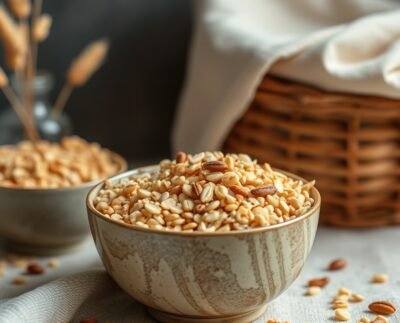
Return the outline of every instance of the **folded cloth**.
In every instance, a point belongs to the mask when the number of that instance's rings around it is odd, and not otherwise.
[[[378,95],[396,98],[400,97],[400,1],[382,0],[284,0],[276,1],[254,0],[201,0],[197,2],[193,41],[190,56],[186,82],[175,122],[173,137],[174,150],[183,150],[191,152],[219,149],[234,123],[242,116],[251,100],[260,81],[267,72],[279,76],[311,84],[328,90],[364,94]]]
[[[47,323],[70,322],[79,322],[84,319],[95,319],[99,322],[138,323],[150,323],[154,321],[146,315],[144,307],[136,302],[126,294],[115,284],[104,270],[91,270],[59,279],[37,288],[18,297],[7,300],[0,301],[0,323]]]

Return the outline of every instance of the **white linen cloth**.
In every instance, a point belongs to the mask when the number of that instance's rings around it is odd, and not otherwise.
[[[261,79],[267,72],[276,75],[315,85],[333,91],[378,95],[396,98],[400,98],[400,1],[389,0],[198,0],[193,37],[186,82],[175,122],[173,137],[174,149],[194,152],[219,149],[230,129],[245,111]]]
[[[288,320],[292,323],[319,323],[332,322],[334,312],[329,305],[339,287],[346,287],[365,296],[365,301],[351,304],[349,309],[352,314],[351,322],[355,322],[362,316],[375,317],[366,310],[369,303],[378,300],[388,300],[400,308],[400,254],[398,250],[398,241],[400,241],[400,228],[389,228],[369,230],[349,230],[326,228],[322,227],[318,231],[317,237],[310,255],[300,276],[290,288],[270,304],[262,317],[254,322],[264,323],[269,319]],[[81,249],[71,254],[59,257],[60,266],[53,270],[48,269],[46,274],[35,277],[29,276],[29,285],[15,286],[10,284],[10,280],[19,270],[15,270],[4,278],[0,278],[0,323],[51,323],[78,322],[82,319],[95,318],[100,323],[154,323],[155,321],[148,316],[143,306],[137,303],[114,284],[102,268],[93,243],[89,242]],[[319,296],[311,297],[304,296],[306,282],[311,279],[330,275],[331,281]],[[332,259],[342,257],[348,260],[348,267],[341,271],[335,272],[326,271],[327,265]],[[378,273],[387,273],[390,278],[389,284],[374,284],[370,282],[372,275]],[[390,322],[400,322],[400,310],[390,317]],[[38,283],[58,277],[63,277],[31,290]],[[76,273],[70,276],[64,276],[69,272]],[[16,297],[16,292],[23,293]],[[87,270],[91,268],[98,268],[95,270]],[[45,257],[40,260],[45,262]]]

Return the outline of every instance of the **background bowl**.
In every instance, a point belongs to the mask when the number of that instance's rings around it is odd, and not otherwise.
[[[162,322],[249,322],[262,314],[267,303],[284,291],[298,276],[311,249],[317,228],[320,208],[320,195],[314,187],[311,192],[315,202],[311,210],[294,220],[269,227],[222,233],[194,233],[170,232],[139,228],[111,220],[94,209],[93,200],[104,184],[99,184],[88,193],[87,203],[90,226],[98,252],[108,272],[122,289],[149,308],[150,313]],[[155,171],[156,167],[153,166],[127,172],[111,178],[111,182],[116,182],[123,178],[139,173]],[[297,176],[285,173],[291,177],[298,179]]]
[[[27,253],[46,254],[57,253],[75,247],[89,235],[89,228],[85,208],[85,198],[90,189],[102,180],[98,180],[74,187],[62,188],[43,188],[34,189],[28,188],[12,188],[0,187],[0,236],[6,239],[9,246],[16,251]],[[119,155],[112,153],[112,157],[119,166],[120,172],[125,171],[127,167],[126,161]]]

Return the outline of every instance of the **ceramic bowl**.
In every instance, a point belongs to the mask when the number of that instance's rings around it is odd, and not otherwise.
[[[104,184],[100,184],[91,190],[87,198],[88,213],[91,231],[99,254],[107,271],[119,286],[138,301],[146,305],[151,315],[162,322],[250,322],[262,314],[267,304],[289,287],[299,274],[311,249],[317,228],[320,208],[320,195],[314,187],[312,193],[315,203],[307,213],[290,221],[272,226],[248,230],[219,233],[190,233],[161,231],[136,227],[112,220],[104,216],[94,208],[93,201]],[[131,171],[111,178],[112,183],[124,178],[139,173],[155,171],[155,167],[151,166]],[[291,177],[298,179],[297,176],[285,173]]]
[[[90,189],[101,181],[100,180],[74,187],[62,188],[31,188],[10,188],[0,187],[0,237],[5,238],[9,247],[19,252],[41,254],[54,254],[77,246],[88,237],[90,232],[86,214],[85,198]],[[121,156],[113,153],[113,160],[119,165],[120,173],[128,168],[126,162]]]

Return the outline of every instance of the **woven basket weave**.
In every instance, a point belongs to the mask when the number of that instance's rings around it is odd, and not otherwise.
[[[328,93],[306,85],[282,80],[266,76],[260,85],[248,110],[232,129],[225,143],[225,150],[233,152],[246,152],[261,161],[268,161],[272,166],[293,172],[307,179],[316,179],[323,201],[321,222],[334,225],[353,227],[370,227],[400,224],[400,101],[376,97]]]

